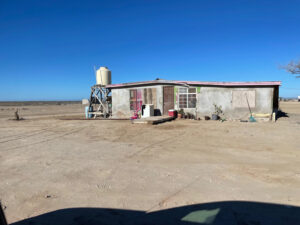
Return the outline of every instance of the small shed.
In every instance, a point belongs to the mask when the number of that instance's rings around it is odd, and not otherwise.
[[[197,118],[202,118],[205,116],[210,116],[215,110],[214,105],[220,106],[224,112],[224,116],[228,119],[243,119],[249,117],[249,111],[248,104],[254,114],[261,114],[270,115],[278,110],[278,101],[280,81],[254,82],[213,82],[191,81],[179,81],[158,79],[150,81],[126,83],[106,85],[106,88],[110,89],[112,94],[112,117],[117,118],[127,118],[133,115],[134,111],[141,111],[144,104],[154,104],[154,115],[167,115],[170,109],[183,109],[185,113],[193,114]]]

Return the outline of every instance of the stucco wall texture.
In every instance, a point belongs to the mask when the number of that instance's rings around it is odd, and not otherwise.
[[[253,113],[267,113],[271,114],[273,111],[273,87],[267,87],[245,88],[240,88],[236,87],[232,88],[214,87],[201,87],[200,91],[197,95],[197,116],[203,117],[206,115],[211,116],[215,109],[213,104],[221,106],[226,118],[231,119],[242,119],[246,118],[250,116],[248,106],[240,107],[235,107],[233,103],[233,91],[255,91],[255,107],[250,108]],[[245,96],[245,102],[247,101]]]
[[[215,111],[214,104],[221,106],[224,113],[224,117],[227,119],[241,119],[248,118],[250,114],[247,104],[241,107],[237,107],[233,102],[233,91],[249,91],[255,94],[255,97],[250,105],[252,105],[251,110],[254,113],[272,114],[273,110],[273,99],[274,87],[202,87],[197,87],[197,99],[196,108],[190,109],[184,109],[184,111],[194,114],[197,117],[202,118],[205,116],[211,116],[214,111]],[[130,89],[156,88],[157,109],[158,109],[163,113],[163,85],[157,85],[153,86],[147,86],[128,88],[112,89],[112,114],[113,118],[128,118],[134,114],[130,109]],[[175,92],[174,103],[175,109],[178,109],[178,88],[183,86],[175,86]]]
[[[132,116],[132,114],[130,111],[130,94],[129,89],[112,89],[112,117],[115,118],[128,118]]]
[[[132,89],[137,90],[135,89],[155,88],[156,90],[156,109],[161,110],[159,111],[163,112],[163,85],[156,85],[156,86],[136,87],[132,88],[112,89],[112,117],[115,118],[128,118],[132,116],[133,116],[133,112],[130,109],[130,90]]]

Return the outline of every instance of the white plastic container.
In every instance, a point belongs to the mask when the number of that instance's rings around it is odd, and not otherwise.
[[[143,113],[142,118],[144,118],[154,116],[154,105],[152,104],[146,104],[144,110],[143,108]]]
[[[106,67],[100,67],[96,72],[96,81],[98,85],[102,85],[105,86],[111,84],[111,71]]]

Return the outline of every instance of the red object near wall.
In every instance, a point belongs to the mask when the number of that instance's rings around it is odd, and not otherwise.
[[[169,110],[168,113],[168,115],[172,117],[177,118],[177,111],[175,110]]]

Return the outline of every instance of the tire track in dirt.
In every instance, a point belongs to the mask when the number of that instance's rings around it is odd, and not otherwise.
[[[171,142],[169,141],[177,140],[180,135],[181,137],[184,132],[180,132],[178,135],[174,136],[170,137],[172,138],[167,138],[158,142],[148,145],[140,150],[133,153],[133,154],[125,156],[125,157],[120,159],[118,165],[117,165],[112,169],[110,174],[104,179],[103,180],[104,183],[109,183],[109,182],[120,169],[124,167],[123,164],[124,164],[128,161],[142,153],[146,152],[151,148],[154,146],[164,143]]]
[[[50,128],[49,127],[41,129],[38,129],[43,127],[39,126],[27,126],[19,127],[21,126],[16,126],[14,127],[5,127],[4,129],[10,128],[10,129],[14,130],[16,128],[27,128],[25,129],[32,128],[38,128],[32,132],[40,131],[46,129]],[[9,138],[10,138],[23,135],[27,134],[29,132],[24,132],[17,134],[13,134],[5,136],[1,136],[0,139]]]
[[[147,213],[152,211],[156,211],[155,210],[157,207],[158,209],[162,207],[171,199],[179,194],[183,191],[191,186],[198,181],[200,177],[199,176],[197,177],[192,181],[176,191],[167,196],[160,201],[156,204],[151,207],[147,210],[146,211]]]
[[[128,158],[132,158],[142,153],[146,152],[151,148],[158,145],[169,142],[169,141],[173,140],[177,140],[178,138],[178,137],[182,136],[182,133],[179,133],[175,136],[173,136],[169,138],[167,138],[158,142],[156,142],[144,147],[138,151],[135,152],[125,157]]]
[[[79,132],[88,127],[90,126],[85,126],[87,127],[83,127],[76,129],[74,129],[68,132],[66,132],[62,134],[58,135],[57,134],[46,136],[51,138],[47,138],[43,140],[32,143],[27,144],[25,145],[21,145],[13,147],[12,147],[4,150],[6,151],[13,150],[21,148],[30,146],[43,143],[57,139],[65,136]]]
[[[16,135],[7,136],[5,137],[1,137],[0,139],[3,139],[9,137],[14,137],[14,138],[2,141],[0,141],[0,144],[5,143],[12,141],[13,141],[25,138],[30,137],[37,135],[38,135],[47,131],[50,131],[54,129],[55,128],[44,128],[46,129],[42,129],[34,131],[29,134],[24,133]]]

